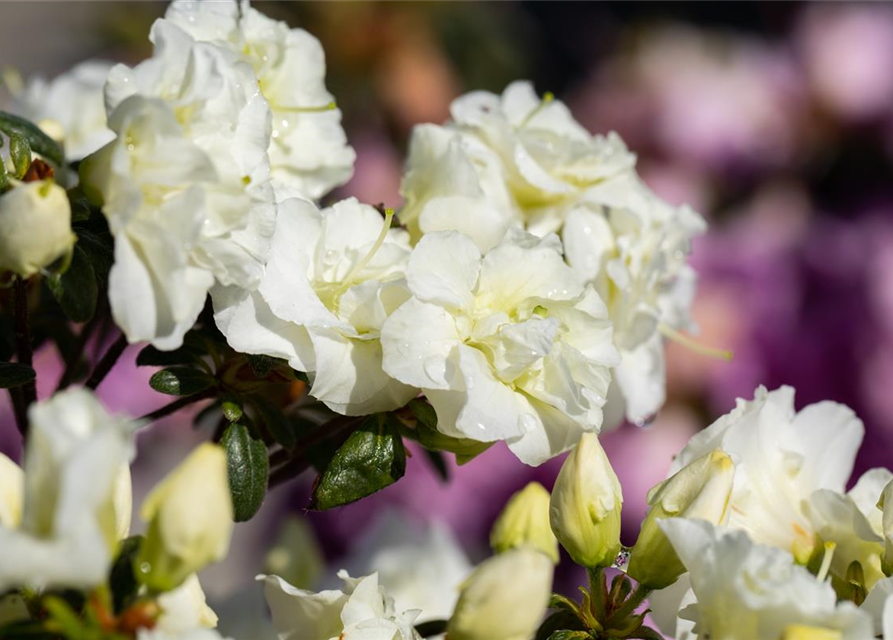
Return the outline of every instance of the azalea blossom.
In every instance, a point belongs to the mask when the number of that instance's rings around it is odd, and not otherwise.
[[[755,543],[773,546],[791,553],[801,562],[806,562],[814,550],[817,530],[803,508],[817,490],[824,489],[839,494],[844,493],[864,431],[862,423],[847,406],[828,401],[810,405],[798,412],[794,411],[794,388],[784,386],[770,393],[763,387],[758,388],[752,401],[739,400],[736,408],[696,435],[674,460],[670,474],[717,447],[730,455],[735,463],[735,474],[729,509],[728,528],[745,530]]]
[[[302,29],[290,29],[286,23],[270,19],[251,7],[248,1],[225,0],[210,2],[179,0],[169,6],[164,17],[199,41],[212,42],[230,51],[252,67],[257,76],[260,89],[272,112],[272,134],[268,150],[273,180],[280,198],[300,195],[314,200],[347,181],[352,175],[356,154],[348,144],[340,122],[341,115],[325,85],[325,57],[320,43],[314,36]]]
[[[24,490],[20,525],[0,524],[0,590],[18,586],[87,588],[105,582],[118,536],[129,529],[130,505],[129,460],[133,451],[133,423],[126,419],[110,416],[90,392],[77,387],[60,393],[49,400],[32,405],[29,413],[30,427],[24,465]]]
[[[21,521],[24,478],[21,468],[4,454],[0,453],[0,526],[11,529],[17,527]]]
[[[390,227],[390,213],[384,220],[376,209],[350,198],[321,211],[309,201],[291,199],[280,203],[279,220],[265,274],[256,292],[237,287],[217,288],[213,294],[216,323],[232,347],[240,352],[285,358],[294,369],[309,373],[312,395],[340,414],[361,415],[400,408],[417,394],[418,390],[391,377],[382,370],[382,348],[379,337],[385,321],[410,295],[404,275],[410,252],[408,233]]]
[[[592,282],[607,305],[621,356],[610,398],[607,426],[614,426],[624,417],[641,425],[663,405],[665,398],[664,336],[683,339],[677,332],[694,328],[688,316],[695,285],[694,272],[685,262],[691,251],[691,239],[706,228],[703,219],[688,207],[672,207],[652,193],[635,172],[635,158],[617,135],[591,136],[573,117],[565,105],[550,95],[538,98],[529,82],[514,82],[499,96],[486,92],[472,92],[456,100],[451,107],[452,120],[444,126],[422,125],[414,128],[402,189],[406,204],[399,214],[416,242],[425,233],[452,229],[469,235],[484,253],[497,244],[510,228],[521,227],[538,236],[560,231],[568,263],[584,280]]]
[[[115,241],[115,262],[110,276],[109,295],[114,318],[131,342],[146,340],[163,349],[177,348],[204,305],[207,292],[215,282],[249,288],[258,286],[275,226],[275,210],[266,154],[270,133],[270,114],[250,67],[226,50],[208,43],[198,43],[172,23],[162,20],[155,22],[150,37],[156,47],[154,56],[132,69],[120,64],[111,70],[106,91],[110,127],[119,137],[85,160],[81,172],[86,189],[101,201]]]
[[[833,637],[843,640],[867,640],[873,637],[870,616],[850,602],[838,603],[836,595],[830,584],[818,579],[802,567],[795,564],[791,554],[780,549],[754,543],[744,531],[723,531],[704,521],[673,518],[664,521],[660,524],[689,573],[696,603],[688,605],[680,613],[680,617],[694,622],[693,632],[699,637],[721,638],[725,640],[777,640],[800,628],[812,628],[814,632],[838,632]]]
[[[427,234],[414,249],[407,268],[407,284],[413,296],[386,320],[381,331],[384,371],[402,382],[422,389],[438,415],[438,429],[448,435],[486,442],[504,440],[519,459],[534,466],[574,446],[585,432],[598,431],[602,423],[602,410],[610,381],[610,367],[618,363],[611,337],[611,328],[604,302],[564,262],[556,235],[541,239],[518,230],[483,256],[471,238],[453,231]]]
[[[76,65],[66,72],[49,81],[40,77],[31,78],[15,96],[11,106],[12,111],[36,123],[42,130],[62,144],[67,162],[77,161],[94,152],[113,139],[115,134],[107,127],[107,117],[103,96],[103,88],[113,63],[101,60],[87,60]]]
[[[420,638],[413,625],[419,611],[396,612],[393,599],[379,583],[378,574],[354,579],[342,570],[338,575],[344,582],[342,590],[328,590],[317,593],[293,587],[278,576],[258,576],[258,580],[263,581],[265,594],[280,640],[299,638],[310,640],[419,640]]]
[[[158,602],[161,612],[155,628],[170,634],[185,633],[193,630],[204,629],[211,629],[217,626],[218,616],[207,604],[205,595],[197,576],[193,573],[177,588],[162,594],[158,598]]]

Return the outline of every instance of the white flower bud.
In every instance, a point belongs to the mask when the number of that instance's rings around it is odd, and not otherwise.
[[[611,465],[595,434],[587,433],[563,464],[552,492],[550,507],[551,527],[559,541],[578,565],[591,568],[610,566],[621,549],[620,538],[622,498],[621,486]]]
[[[185,461],[157,485],[142,505],[141,517],[150,524],[138,560],[141,581],[153,590],[163,592],[176,588],[190,575],[212,562],[221,560],[228,550],[233,527],[233,509],[228,481],[226,457],[222,448],[213,444],[205,443],[196,448]]]
[[[659,524],[660,520],[674,517],[705,520],[713,524],[722,524],[726,517],[734,476],[734,465],[730,457],[718,448],[695,460],[666,480],[652,488],[647,496],[649,510],[632,553],[627,573],[639,582],[652,589],[659,589],[670,585],[686,570]]]
[[[0,527],[15,528],[21,523],[24,489],[24,477],[21,468],[6,456],[0,453]]]
[[[531,546],[524,546],[496,555],[481,563],[460,588],[460,596],[447,628],[447,637],[451,640],[527,640],[533,636],[546,610],[551,593],[553,570],[552,562],[548,556]]]
[[[550,494],[539,482],[531,482],[522,490],[514,494],[508,502],[493,527],[490,538],[491,546],[498,553],[526,545],[531,545],[546,553],[556,565],[559,560],[558,543],[549,525],[549,508]]]
[[[77,238],[71,229],[71,209],[65,190],[53,182],[46,180],[20,184],[0,196],[0,271],[10,271],[25,277],[32,275],[70,252]]]

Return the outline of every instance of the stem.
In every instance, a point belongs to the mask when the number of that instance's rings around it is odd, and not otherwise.
[[[89,338],[98,323],[95,315],[94,318],[84,326],[78,335],[76,343],[69,358],[65,363],[65,368],[62,375],[59,380],[56,391],[56,393],[68,387],[73,380],[74,375],[80,362],[84,349]]]
[[[14,284],[15,341],[17,362],[31,367],[33,363],[33,356],[28,309],[27,291],[28,281],[21,278],[16,278]],[[27,414],[29,406],[36,400],[36,381],[32,381],[21,386],[17,392],[12,395],[15,407],[16,420],[18,428],[23,437],[27,436],[28,422]]]
[[[116,363],[128,345],[127,338],[122,332],[112,345],[108,349],[96,365],[93,370],[85,385],[88,389],[95,390],[100,385]]]
[[[589,585],[590,599],[592,607],[592,615],[604,626],[606,615],[607,587],[604,568],[600,567],[586,569],[589,579]]]
[[[138,422],[145,424],[154,422],[196,402],[212,397],[214,394],[214,389],[210,389],[185,397],[179,399],[161,407],[139,418]]]
[[[633,614],[646,598],[650,594],[651,590],[639,583],[622,606],[615,610],[607,621],[609,625],[622,620]]]

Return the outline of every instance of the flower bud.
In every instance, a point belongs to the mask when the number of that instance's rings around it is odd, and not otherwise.
[[[564,463],[557,478],[551,495],[550,514],[551,527],[558,540],[578,565],[591,568],[611,566],[621,548],[620,537],[622,498],[621,486],[611,465],[595,434],[587,432]]]
[[[71,209],[65,190],[49,180],[24,183],[0,195],[0,271],[11,271],[21,276],[30,276],[70,252],[77,238],[71,229]]]
[[[24,476],[21,468],[5,455],[0,452],[0,527],[12,529],[17,527],[21,521],[24,491]]]
[[[885,548],[882,559],[882,570],[885,575],[889,576],[893,575],[893,481],[891,481],[885,487],[876,506],[883,511],[882,521],[882,527],[885,544]]]
[[[508,502],[493,527],[490,538],[491,546],[497,554],[525,545],[531,545],[539,549],[557,564],[559,560],[558,543],[550,527],[549,518],[550,494],[539,482],[531,482],[522,490],[514,494]]]
[[[228,481],[226,457],[222,448],[214,444],[206,443],[201,445],[157,486],[146,499],[141,510],[141,517],[150,524],[136,564],[139,579],[152,590],[162,592],[176,588],[190,575],[210,563],[223,559],[228,549],[233,527],[233,509]]]
[[[532,546],[523,546],[496,555],[482,562],[460,588],[460,595],[447,628],[447,637],[451,640],[528,640],[533,637],[546,611],[551,592],[554,565],[548,556]]]
[[[734,465],[730,457],[718,448],[691,462],[691,463],[666,480],[651,489],[647,497],[649,511],[642,524],[638,539],[633,549],[627,573],[640,583],[651,589],[659,589],[671,585],[685,570],[672,545],[658,524],[661,519],[674,517],[703,519],[713,524],[720,524],[725,520],[734,477]]]
[[[793,624],[786,627],[780,640],[842,640],[843,636],[842,632],[838,630],[822,627],[817,627],[809,625]]]

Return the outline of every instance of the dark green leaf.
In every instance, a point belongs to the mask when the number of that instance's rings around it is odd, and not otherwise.
[[[58,166],[62,166],[64,162],[64,156],[58,144],[31,122],[18,116],[0,110],[0,130],[8,135],[19,134],[25,138],[33,151],[43,156]]]
[[[114,611],[117,615],[130,606],[137,597],[140,584],[134,572],[134,563],[138,555],[143,540],[142,536],[136,536],[125,539],[121,542],[118,553],[109,575],[109,584],[112,594]]]
[[[448,623],[448,620],[429,620],[415,625],[415,628],[418,634],[423,638],[445,634]]]
[[[262,441],[252,438],[246,426],[234,422],[227,428],[221,440],[226,452],[227,458],[229,482],[232,495],[235,521],[240,522],[249,520],[256,514],[266,495],[269,473],[269,461],[266,447]]]
[[[549,608],[565,610],[571,612],[575,615],[579,615],[580,611],[579,604],[568,598],[560,594],[552,594],[548,604]]]
[[[205,390],[215,385],[216,381],[213,377],[202,371],[185,367],[172,367],[157,372],[151,377],[149,383],[151,388],[161,393],[178,396],[188,396]]]
[[[643,626],[638,629],[629,637],[644,640],[664,640],[664,636],[658,632],[646,626]]]
[[[278,405],[264,396],[252,396],[251,401],[257,411],[259,422],[263,424],[271,437],[286,449],[290,450],[294,448],[296,443],[296,434],[291,422]]]
[[[438,423],[436,413],[433,407],[425,400],[416,398],[410,401],[408,406],[419,422],[427,428],[436,430]]]
[[[114,260],[113,255],[114,248],[112,236],[106,230],[96,231],[90,230],[80,227],[74,227],[78,237],[77,247],[83,250],[93,268],[97,281],[101,286],[105,287],[108,280],[109,273]]]
[[[74,322],[81,323],[87,322],[92,318],[95,311],[98,297],[98,289],[95,272],[85,250],[76,244],[73,251],[72,260],[68,268],[63,274],[51,276],[45,280],[50,290],[62,308],[67,317]]]
[[[6,389],[17,387],[32,381],[36,379],[36,373],[34,369],[27,365],[18,363],[0,362],[0,388]]]
[[[416,428],[406,428],[396,417],[390,416],[403,435],[419,442],[425,449],[455,453],[458,464],[462,465],[480,455],[493,444],[448,436],[438,431],[436,427],[437,423],[435,411],[425,400],[411,400],[408,406],[417,418]]]
[[[326,469],[318,479],[314,489],[310,509],[325,510],[353,502],[391,485],[404,475],[406,466],[405,451],[400,435],[394,425],[383,416],[375,415],[369,417],[346,441],[338,450]]]
[[[535,636],[535,640],[548,640],[554,632],[562,630],[586,631],[584,624],[578,617],[571,612],[566,610],[559,610],[547,617],[540,626]]]
[[[184,337],[183,346],[171,351],[162,351],[150,345],[142,349],[138,355],[136,361],[137,366],[157,366],[190,365],[198,364],[208,352],[208,342],[206,338],[195,331],[190,331]]]
[[[550,635],[548,640],[592,640],[592,636],[588,631],[568,630],[559,630],[554,632]]]

